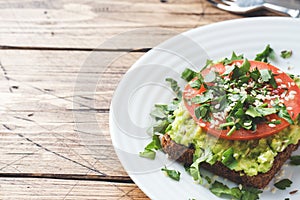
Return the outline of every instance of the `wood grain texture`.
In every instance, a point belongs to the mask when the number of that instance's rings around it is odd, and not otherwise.
[[[166,3],[162,3],[158,0],[55,0],[51,1],[43,0],[0,0],[0,111],[1,115],[0,132],[0,199],[113,199],[140,200],[149,199],[132,182],[118,160],[111,142],[108,123],[109,108],[113,93],[122,77],[134,62],[150,49],[165,40],[186,30],[220,21],[243,17],[216,9],[204,0],[170,0]],[[264,11],[250,16],[266,14]]]
[[[87,181],[77,180],[57,180],[49,179],[17,178],[13,179],[7,178],[0,178],[0,199],[43,199],[47,200],[68,199],[76,199],[81,200],[86,199],[93,200],[91,199],[100,200],[113,200],[117,199],[122,200],[144,200],[148,199],[144,194],[140,192],[136,185],[132,184],[117,183],[105,182]]]

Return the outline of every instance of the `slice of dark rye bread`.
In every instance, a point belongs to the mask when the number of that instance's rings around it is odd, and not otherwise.
[[[285,162],[291,155],[293,151],[297,150],[298,146],[300,145],[300,141],[295,145],[291,144],[282,152],[278,153],[274,160],[273,166],[268,172],[264,173],[260,173],[254,176],[243,175],[239,175],[242,173],[232,170],[231,170],[220,162],[216,162],[215,164],[211,165],[207,163],[201,163],[201,167],[217,175],[221,176],[230,180],[236,183],[241,184],[244,186],[259,188],[261,189],[267,186],[272,179],[275,175],[281,168]],[[191,146],[190,148],[176,143],[172,140],[168,134],[166,134],[162,137],[161,142],[163,151],[168,155],[170,159],[175,160],[181,163],[186,166],[190,166],[193,162],[194,149]]]

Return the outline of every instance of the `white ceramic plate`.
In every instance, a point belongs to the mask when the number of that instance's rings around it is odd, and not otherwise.
[[[174,96],[165,81],[165,77],[171,77],[179,81],[180,85],[184,86],[184,82],[180,80],[180,73],[187,67],[199,70],[205,63],[206,59],[218,59],[230,56],[233,50],[238,54],[242,53],[248,58],[254,58],[256,53],[261,52],[269,43],[277,54],[277,59],[271,63],[290,73],[300,74],[300,20],[281,17],[260,17],[226,21],[197,28],[184,33],[168,40],[147,53],[133,65],[121,81],[115,92],[111,106],[110,115],[110,130],[113,144],[122,164],[135,183],[152,199],[159,200],[173,199],[186,200],[194,198],[198,200],[207,199],[220,199],[211,193],[208,189],[201,185],[195,184],[191,177],[187,174],[181,165],[167,159],[163,153],[158,152],[156,159],[153,161],[139,157],[138,154],[152,138],[147,134],[147,128],[152,124],[149,114],[155,103],[168,103]],[[292,186],[286,190],[282,191],[270,192],[273,187],[273,181],[269,190],[265,190],[261,196],[262,200],[281,199],[287,198],[294,199],[300,199],[300,192],[291,196],[289,192],[300,188],[300,167],[286,166],[283,178],[290,178],[293,182]],[[167,178],[161,171],[161,167],[166,166],[181,171],[181,180],[177,182]],[[281,50],[294,50],[291,59],[282,59],[279,55]]]

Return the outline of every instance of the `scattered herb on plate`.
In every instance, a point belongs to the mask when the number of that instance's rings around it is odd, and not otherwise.
[[[291,180],[287,179],[283,179],[279,181],[274,184],[275,187],[281,190],[287,189],[286,188],[291,186],[292,182]]]
[[[180,174],[182,174],[178,171],[176,170],[172,170],[168,169],[166,166],[160,170],[164,171],[167,175],[167,176],[174,180],[179,181],[180,179]]]
[[[294,155],[296,156],[291,156],[290,159],[290,163],[293,165],[300,165],[300,155]]]
[[[281,51],[281,52],[280,56],[285,59],[290,58],[292,55],[292,51],[290,50],[285,50]]]

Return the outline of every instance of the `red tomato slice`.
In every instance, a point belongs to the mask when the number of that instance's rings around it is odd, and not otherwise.
[[[290,125],[287,121],[281,118],[276,114],[269,115],[266,120],[281,120],[281,123],[271,128],[267,123],[261,123],[257,125],[257,129],[255,131],[247,130],[242,128],[235,131],[232,135],[228,136],[227,134],[229,130],[222,130],[217,127],[219,126],[211,126],[212,124],[201,119],[197,119],[194,112],[195,108],[199,106],[198,104],[188,103],[188,99],[194,98],[197,94],[202,94],[206,89],[202,86],[199,90],[193,88],[192,89],[188,83],[184,90],[183,95],[184,102],[187,109],[193,118],[197,123],[200,126],[208,133],[221,138],[231,140],[246,140],[257,139],[269,136],[277,133]],[[272,71],[275,76],[276,81],[278,86],[289,88],[287,90],[287,94],[294,93],[294,98],[288,99],[284,99],[284,105],[289,109],[287,109],[292,119],[295,120],[300,112],[300,89],[290,77],[285,73],[281,71],[277,68],[269,64],[263,62],[255,61],[249,61],[251,65],[250,70],[257,68],[260,70],[263,69],[268,69]],[[203,76],[207,75],[209,71],[213,70],[221,74],[225,72],[225,66],[222,64],[217,64],[207,69],[205,69],[202,73]],[[280,96],[285,90],[279,88],[279,89],[274,90],[272,94],[277,94]],[[236,64],[242,64],[244,60],[233,61]]]

